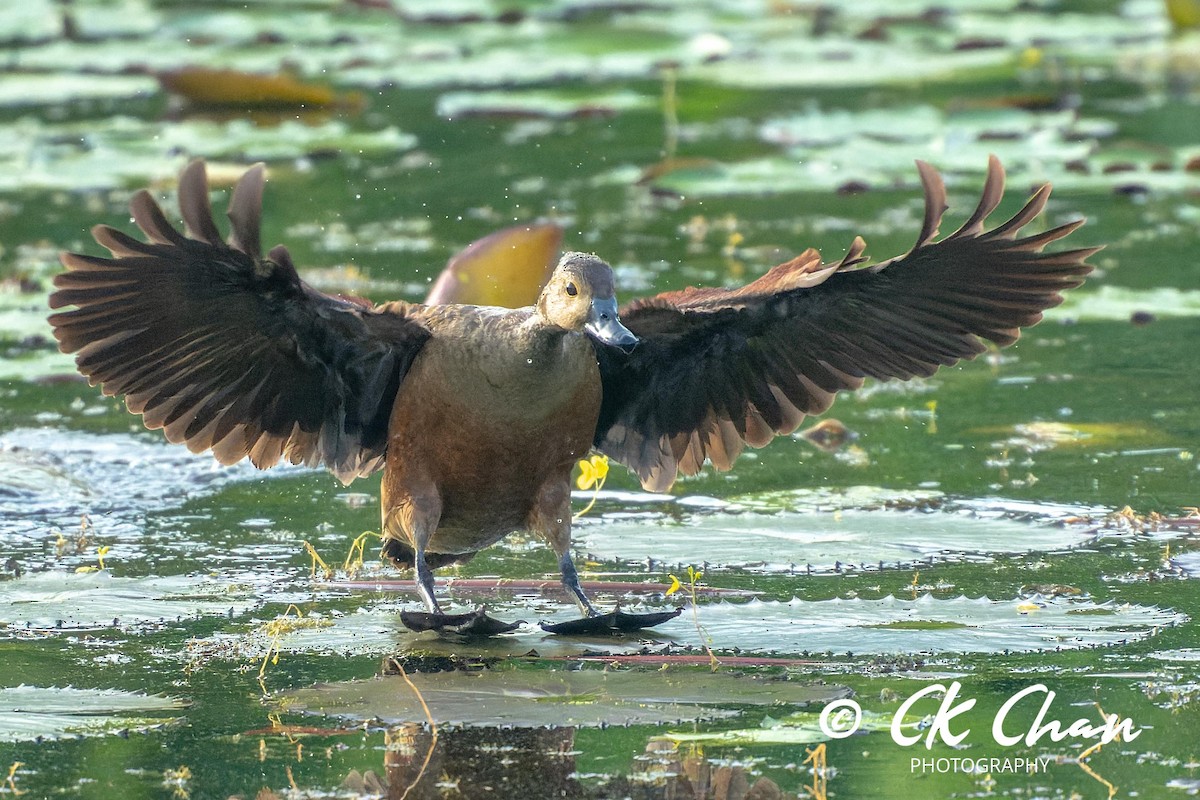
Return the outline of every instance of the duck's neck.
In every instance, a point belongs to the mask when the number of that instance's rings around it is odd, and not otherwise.
[[[548,324],[535,314],[502,332],[481,349],[476,351],[467,368],[476,379],[481,373],[485,379],[478,389],[496,395],[490,400],[499,415],[513,409],[521,420],[540,419],[545,413],[555,413],[576,396],[581,385],[597,382],[595,353],[585,335]]]
[[[560,367],[564,359],[569,359],[575,356],[581,336],[546,321],[540,314],[534,313],[521,325],[515,331],[520,344],[517,348],[536,370],[555,369]]]

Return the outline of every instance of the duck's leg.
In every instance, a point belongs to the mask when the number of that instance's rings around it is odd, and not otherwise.
[[[570,483],[561,479],[549,481],[540,489],[532,512],[528,520],[528,528],[545,539],[557,557],[562,582],[585,617],[600,616],[600,612],[589,601],[581,585],[571,554],[571,532]]]
[[[569,535],[568,535],[566,551],[560,553],[555,549],[558,556],[562,582],[569,591],[585,617],[599,616],[600,612],[589,601],[580,583],[578,575],[569,550]]]
[[[410,562],[414,570],[416,589],[428,612],[401,612],[400,617],[403,624],[411,630],[448,630],[455,633],[488,635],[514,630],[520,623],[504,623],[487,616],[483,608],[464,614],[445,614],[436,599],[433,573],[426,556],[426,551],[440,520],[442,508],[441,498],[433,486],[429,485],[418,491],[408,491],[397,495],[395,481],[388,481],[385,477],[383,496],[383,525],[384,553],[392,557],[393,562],[402,567]],[[404,545],[411,542],[411,548]]]
[[[680,611],[644,614],[627,614],[618,609],[606,614],[599,612],[588,599],[581,584],[571,554],[571,534],[570,483],[564,479],[547,483],[539,493],[538,501],[529,521],[530,529],[545,538],[558,558],[562,582],[584,615],[581,619],[554,624],[541,623],[541,627],[548,632],[566,634],[612,633],[618,631],[635,630],[660,624],[679,615]]]

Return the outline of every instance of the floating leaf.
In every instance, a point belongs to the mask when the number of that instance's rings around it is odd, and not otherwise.
[[[610,652],[634,652],[644,647],[646,639],[673,641],[670,633],[659,630],[624,636],[561,637],[546,633],[534,624],[539,619],[557,621],[578,617],[578,610],[570,602],[553,602],[540,597],[528,597],[488,603],[487,611],[504,622],[523,619],[530,623],[519,627],[514,633],[498,636],[465,638],[431,632],[415,633],[404,627],[400,620],[400,611],[416,605],[383,604],[323,619],[321,624],[313,624],[284,631],[277,637],[268,636],[261,628],[240,634],[224,633],[193,641],[193,649],[220,659],[253,660],[263,658],[267,652],[354,655],[388,655],[400,652],[413,652],[425,654],[521,657],[534,650],[546,657],[566,657],[591,651]],[[458,610],[447,604],[444,608],[450,614]],[[622,606],[623,610],[634,609],[631,604]]]
[[[258,124],[243,118],[221,121],[194,118],[180,121],[139,120],[122,115],[84,122],[52,123],[28,117],[0,125],[0,191],[34,188],[60,188],[75,191],[111,188],[148,182],[171,182],[187,157],[228,158],[243,161],[275,161],[322,153],[395,154],[414,147],[416,138],[391,125],[368,131],[355,130],[341,120],[311,121],[287,119],[271,124]]]
[[[489,305],[516,308],[533,305],[557,263],[562,241],[562,229],[554,223],[538,223],[513,226],[493,233],[470,244],[451,259],[430,290],[425,302],[429,304],[450,304]]]
[[[153,95],[157,88],[153,79],[140,76],[108,75],[29,74],[9,73],[0,74],[0,107],[44,105],[58,105],[78,100],[125,100]]]
[[[437,102],[437,115],[450,119],[482,115],[512,117],[535,117],[564,118],[594,116],[610,116],[620,111],[642,108],[653,104],[653,98],[627,91],[595,95],[583,95],[544,91],[493,91],[489,92],[452,92],[441,95]]]
[[[754,60],[728,59],[693,67],[682,74],[686,77],[737,86],[754,87],[758,90],[809,87],[854,87],[933,79],[966,82],[1011,61],[1012,56],[1006,48],[955,51],[927,48],[917,51],[891,44],[853,43],[843,39],[831,38],[815,47],[809,35],[788,42],[779,37]]]
[[[74,376],[74,365],[72,357],[50,348],[36,348],[10,358],[0,359],[0,381],[9,380],[34,380],[54,376]],[[43,323],[45,316],[44,311],[40,316]]]
[[[193,105],[213,107],[268,108],[292,107],[319,108],[335,105],[361,105],[362,97],[358,95],[340,97],[329,87],[303,82],[288,74],[263,75],[228,69],[214,69],[193,66],[157,74],[158,80],[166,90],[181,97]]]
[[[1171,564],[1182,572],[1186,577],[1195,578],[1200,577],[1200,552],[1191,552],[1177,555],[1171,557]]]
[[[838,488],[803,488],[778,491],[757,492],[737,497],[735,507],[765,511],[830,512],[848,510],[879,510],[883,509],[904,510],[920,509],[924,510],[945,508],[949,502],[942,492],[930,489],[909,489],[899,490],[867,485],[852,485]]]
[[[1153,441],[1157,438],[1153,430],[1141,423],[1067,423],[1055,421],[1038,421],[1018,424],[1005,430],[1012,435],[1003,440],[1003,446],[1018,447],[1028,452],[1038,452],[1058,447],[1099,447],[1134,441],[1144,443]]]
[[[12,631],[93,630],[116,626],[130,633],[199,616],[230,616],[244,613],[258,605],[256,600],[230,587],[228,583],[211,578],[179,576],[130,578],[113,576],[107,572],[70,573],[42,572],[0,582],[0,624]]]
[[[735,713],[718,707],[725,705],[763,705],[824,703],[850,694],[844,687],[774,680],[723,673],[665,670],[647,672],[597,670],[556,671],[523,669],[418,673],[408,675],[419,691],[419,696],[398,676],[317,686],[289,693],[276,701],[283,708],[357,719],[378,719],[388,723],[424,721],[423,699],[436,723],[456,725],[511,725],[523,727],[644,724],[729,716]]]
[[[10,430],[0,435],[0,538],[10,544],[33,544],[41,553],[43,539],[48,535],[47,523],[68,531],[78,526],[81,515],[106,516],[105,537],[125,538],[139,545],[145,533],[143,519],[145,512],[178,506],[187,498],[209,493],[230,481],[264,476],[247,463],[224,467],[209,456],[197,456],[182,448],[144,436],[59,431],[52,428]],[[296,474],[297,468],[289,467],[269,474]],[[29,508],[37,508],[36,522],[29,514]]]
[[[705,604],[699,608],[699,618],[715,649],[768,653],[824,652],[864,654],[889,653],[1049,651],[1121,644],[1154,636],[1160,629],[1185,623],[1187,615],[1155,607],[1033,596],[1030,600],[992,600],[985,597],[940,599],[925,594],[914,601],[891,596],[877,600],[841,599],[818,601],[762,602]]]
[[[469,578],[439,577],[436,582],[439,589],[473,595],[543,595],[569,597],[568,591],[559,579]],[[663,584],[647,581],[579,581],[585,593],[615,593],[623,595],[659,595],[668,596],[678,590],[678,581],[669,576],[671,583]],[[419,596],[414,579],[374,578],[363,576],[347,580],[334,580],[316,584],[322,588],[361,589],[383,592],[397,592]],[[695,591],[698,596],[756,596],[759,591],[706,586],[696,586]]]
[[[1066,293],[1063,304],[1046,312],[1046,317],[1052,319],[1129,321],[1136,313],[1150,313],[1159,318],[1200,316],[1200,290],[1163,287],[1148,289],[1136,289],[1106,284],[1094,289]]]
[[[0,4],[0,40],[5,44],[36,41],[53,37],[61,34],[62,24],[61,19],[52,0],[25,0],[25,2]]]
[[[172,723],[180,718],[171,714],[187,707],[187,702],[175,698],[109,689],[47,688],[21,685],[16,687],[0,688],[0,741],[11,742],[123,733],[131,730],[144,731]]]
[[[1060,191],[1186,191],[1200,186],[1200,178],[1186,172],[1192,143],[1166,153],[1161,146],[1136,148],[1099,142],[1115,134],[1119,126],[1107,119],[1080,118],[1072,109],[1026,110],[1012,107],[968,108],[948,112],[925,105],[881,108],[851,109],[813,107],[802,114],[768,120],[759,127],[759,137],[787,149],[786,157],[766,157],[726,163],[699,164],[656,174],[653,181],[658,188],[689,197],[714,195],[773,194],[788,192],[847,192],[915,186],[910,164],[914,152],[926,154],[946,177],[952,191],[968,179],[975,181],[991,153],[1002,158],[1012,186],[1031,185],[1049,181]]]
[[[1155,651],[1148,654],[1148,657],[1163,661],[1174,662],[1200,662],[1200,648],[1182,648],[1178,649]]]
[[[963,509],[939,511],[860,510],[848,509],[834,513],[718,513],[579,524],[574,538],[579,548],[594,557],[611,560],[643,561],[647,558],[670,565],[704,562],[715,566],[749,568],[774,572],[793,570],[827,572],[848,568],[874,568],[937,561],[976,560],[992,553],[1014,553],[1068,549],[1094,540],[1094,532],[1051,527]]]
[[[128,47],[128,39],[135,37],[151,37],[162,29],[164,22],[163,16],[149,0],[74,0],[66,9],[74,24],[75,38],[89,42],[113,40]]]

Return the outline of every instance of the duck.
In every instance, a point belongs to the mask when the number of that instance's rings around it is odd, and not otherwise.
[[[935,167],[916,162],[926,201],[917,242],[906,254],[870,264],[862,237],[854,238],[843,258],[827,263],[811,248],[737,288],[689,287],[619,304],[612,267],[596,254],[567,251],[552,270],[534,305],[517,309],[448,303],[373,302],[319,292],[302,279],[285,245],[262,252],[260,229],[265,166],[253,165],[238,180],[229,200],[230,235],[224,239],[213,217],[204,161],[186,166],[178,183],[179,231],[146,189],[133,195],[129,209],[145,241],[101,224],[91,230],[108,257],[64,251],[49,302],[54,336],[83,376],[167,438],[228,465],[245,459],[262,470],[284,461],[326,468],[345,484],[381,470],[381,553],[398,568],[412,570],[424,611],[401,614],[410,629],[489,634],[513,629],[480,609],[464,614],[445,614],[435,593],[434,569],[462,562],[517,531],[533,532],[556,554],[563,586],[581,610],[581,619],[546,628],[557,634],[636,629],[659,624],[679,613],[600,613],[584,592],[572,557],[570,476],[574,464],[595,451],[628,468],[647,491],[667,492],[679,476],[732,468],[745,447],[761,447],[828,409],[839,392],[857,389],[867,380],[911,379],[1010,344],[1087,277],[1097,247],[1045,250],[1083,225],[1082,218],[1025,236],[1021,231],[1044,212],[1051,188],[1043,185],[1013,217],[990,229],[986,221],[1004,196],[1005,173],[998,159],[990,157],[979,204],[956,232],[938,238],[948,195]]]

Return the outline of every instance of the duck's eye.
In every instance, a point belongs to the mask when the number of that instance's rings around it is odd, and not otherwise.
[[[573,282],[569,282],[566,287],[566,291],[567,295],[573,297],[578,294],[578,290],[576,286]]]

